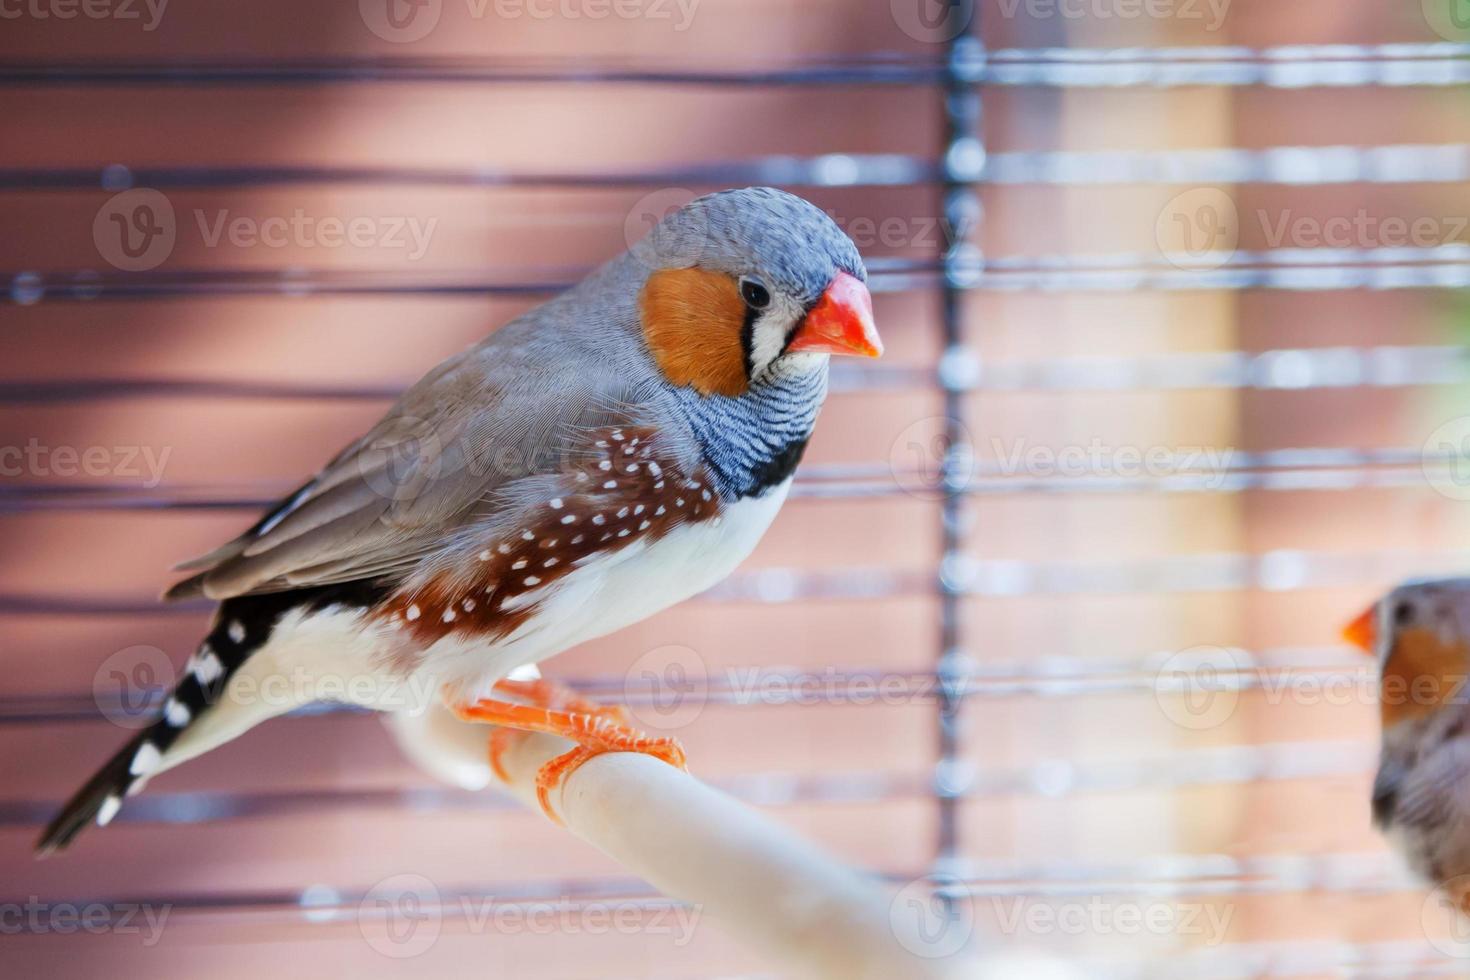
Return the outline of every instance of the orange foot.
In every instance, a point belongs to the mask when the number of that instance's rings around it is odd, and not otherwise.
[[[500,758],[509,745],[533,732],[561,736],[578,743],[578,747],[544,764],[537,774],[536,786],[539,803],[549,819],[562,823],[550,805],[550,796],[581,763],[607,752],[631,751],[650,755],[678,768],[687,770],[685,751],[676,739],[652,737],[628,725],[626,715],[621,707],[596,705],[544,679],[532,681],[501,680],[496,686],[496,691],[531,703],[525,704],[486,699],[454,709],[460,719],[497,725],[490,738],[490,763],[500,780],[510,782]]]

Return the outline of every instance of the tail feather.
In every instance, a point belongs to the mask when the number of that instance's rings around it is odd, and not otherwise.
[[[56,851],[65,849],[82,830],[94,821],[100,826],[106,825],[116,813],[128,792],[141,777],[132,773],[133,761],[148,735],[146,730],[134,737],[79,789],[71,797],[47,826],[36,844],[36,856],[41,859]]]
[[[114,816],[129,793],[138,791],[147,778],[232,738],[259,721],[288,709],[289,705],[276,707],[258,698],[251,711],[236,704],[216,707],[232,675],[269,640],[280,617],[290,609],[318,610],[331,606],[366,608],[378,602],[389,589],[376,582],[350,582],[337,585],[228,599],[219,607],[209,633],[194,655],[154,724],[138,733],[71,797],[43,832],[35,848],[39,857],[65,848],[90,822],[105,825]],[[191,737],[175,745],[187,730]]]
[[[234,599],[220,608],[209,635],[192,658],[156,721],[136,735],[70,798],[40,837],[35,849],[39,857],[64,848],[90,823],[107,824],[121,806],[128,793],[142,789],[142,781],[172,764],[166,753],[184,731],[209,712],[222,693],[229,678],[268,635],[273,615],[264,622],[250,621],[256,628],[256,637],[248,637],[242,617],[254,610],[254,605]]]

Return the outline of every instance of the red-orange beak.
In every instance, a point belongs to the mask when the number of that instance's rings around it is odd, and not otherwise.
[[[865,283],[850,274],[838,272],[817,303],[801,322],[787,348],[787,352],[819,352],[833,354],[849,354],[875,358],[881,356],[883,347],[873,320],[871,297]]]
[[[1344,628],[1341,635],[1344,640],[1371,655],[1376,654],[1376,629],[1377,608],[1376,604],[1367,609]]]

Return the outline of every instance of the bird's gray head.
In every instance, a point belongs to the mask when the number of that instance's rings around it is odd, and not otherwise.
[[[873,324],[864,266],[856,247],[829,216],[805,200],[774,188],[758,187],[724,191],[702,197],[670,214],[632,249],[632,256],[649,271],[639,297],[640,322],[646,344],[661,372],[674,385],[692,387],[703,395],[739,396],[758,380],[782,369],[825,366],[826,355],[838,352],[878,357],[882,348]]]
[[[1422,660],[1427,650],[1434,647],[1465,661],[1470,667],[1470,578],[1411,579],[1399,585],[1370,607],[1344,629],[1344,638],[1379,660],[1381,666],[1385,666],[1396,651],[1412,650],[1416,660]]]

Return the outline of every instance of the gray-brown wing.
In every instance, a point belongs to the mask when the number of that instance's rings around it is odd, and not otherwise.
[[[578,433],[616,419],[622,422],[631,410],[621,381],[596,381],[601,372],[513,363],[486,345],[449,360],[409,390],[375,427],[337,456],[321,473],[239,538],[178,568],[198,572],[169,590],[168,599],[203,595],[213,599],[404,574],[473,518],[485,517],[505,490],[531,475],[556,471],[566,455],[577,451]]]

